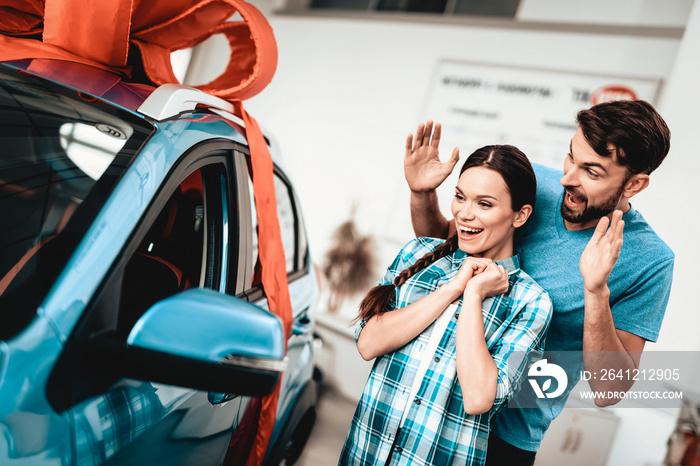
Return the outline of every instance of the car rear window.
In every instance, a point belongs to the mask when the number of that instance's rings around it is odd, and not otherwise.
[[[116,183],[153,130],[152,126],[131,113],[73,89],[69,89],[19,70],[2,66],[0,70],[0,339],[8,339],[24,328],[34,317],[40,304]]]

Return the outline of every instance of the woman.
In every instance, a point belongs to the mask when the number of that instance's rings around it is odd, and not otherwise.
[[[446,241],[429,238],[417,238],[406,245],[389,268],[382,282],[370,291],[360,305],[357,346],[364,360],[376,359],[357,408],[339,461],[339,465],[414,465],[483,464],[486,456],[490,419],[515,391],[530,352],[542,350],[552,308],[548,295],[520,268],[513,241],[516,230],[525,224],[533,210],[536,184],[534,172],[525,155],[514,146],[496,145],[479,148],[467,160],[461,170],[452,205],[458,233]],[[414,150],[419,150],[422,142],[417,142]]]

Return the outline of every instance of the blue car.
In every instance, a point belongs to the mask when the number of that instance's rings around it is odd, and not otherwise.
[[[183,85],[165,85],[157,88],[125,82],[108,73],[77,64],[42,59],[0,63],[0,465],[91,465],[95,464],[174,465],[244,465],[257,432],[262,397],[281,382],[276,422],[264,464],[294,463],[314,422],[318,373],[314,366],[314,308],[320,288],[310,257],[300,206],[289,178],[283,171],[274,141],[268,139],[275,166],[274,179],[284,249],[293,313],[293,331],[287,342],[280,319],[268,311],[260,279],[256,229],[257,223],[250,170],[250,155],[243,122],[232,114],[229,103]]]

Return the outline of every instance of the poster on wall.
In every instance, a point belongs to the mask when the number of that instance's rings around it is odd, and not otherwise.
[[[578,111],[604,101],[628,99],[642,99],[654,104],[660,87],[660,80],[590,74],[572,73],[523,68],[477,64],[444,60],[439,62],[427,95],[423,116],[440,122],[444,128],[441,146],[441,159],[448,159],[454,146],[460,147],[461,161],[477,148],[490,144],[509,144],[517,146],[534,162],[560,168],[567,153],[570,141],[576,130],[575,116]]]

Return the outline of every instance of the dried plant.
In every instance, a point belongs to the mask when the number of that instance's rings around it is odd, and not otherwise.
[[[364,236],[360,235],[352,218],[339,226],[333,234],[333,243],[331,247],[326,253],[323,268],[323,272],[328,282],[329,290],[328,311],[336,312],[344,300],[358,293],[365,293],[372,285],[376,277],[374,273],[375,261],[374,242],[370,236]]]

